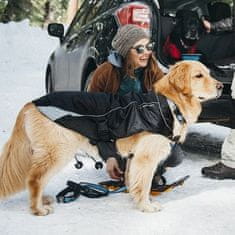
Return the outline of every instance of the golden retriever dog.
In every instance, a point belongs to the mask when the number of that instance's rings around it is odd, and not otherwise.
[[[19,113],[11,137],[5,145],[0,158],[0,199],[27,188],[29,191],[31,212],[35,215],[46,215],[52,212],[51,202],[51,198],[43,195],[43,191],[50,178],[70,161],[78,150],[83,150],[92,155],[98,155],[96,146],[90,144],[89,139],[78,133],[60,126],[47,118],[37,109],[35,105],[31,102],[26,104]],[[173,132],[174,136],[180,136],[179,141],[183,142],[186,134],[188,125],[196,122],[201,110],[201,102],[219,97],[222,89],[222,84],[211,77],[207,68],[199,62],[193,61],[183,61],[171,67],[168,74],[166,75],[154,85],[154,92],[161,94],[177,105],[185,120],[183,124],[179,122],[174,115],[174,127]],[[156,168],[161,161],[166,159],[171,150],[170,143],[173,141],[161,135],[146,132],[142,132],[125,138],[118,139],[116,143],[118,150],[122,156],[126,156],[131,152],[133,155],[126,173],[128,190],[140,210],[146,212],[151,212],[161,210],[161,205],[157,202],[150,202],[150,196],[151,182]]]

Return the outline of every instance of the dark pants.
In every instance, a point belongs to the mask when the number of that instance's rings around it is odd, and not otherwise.
[[[165,161],[161,163],[158,167],[157,171],[156,171],[155,175],[161,175],[165,172],[165,168],[168,167],[175,167],[179,165],[182,161],[184,156],[184,153],[181,147],[181,144],[174,144],[172,147],[171,152]]]

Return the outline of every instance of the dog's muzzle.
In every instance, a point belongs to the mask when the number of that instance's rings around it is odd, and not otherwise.
[[[185,38],[188,40],[194,40],[192,41],[199,40],[200,37],[199,36],[198,30],[194,29],[192,29],[185,34]]]

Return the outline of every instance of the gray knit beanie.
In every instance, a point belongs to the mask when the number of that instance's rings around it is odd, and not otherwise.
[[[140,40],[145,38],[149,38],[148,34],[143,29],[139,27],[134,25],[129,24],[119,28],[117,32],[112,41],[112,46],[119,54],[125,58],[128,52],[134,44]]]

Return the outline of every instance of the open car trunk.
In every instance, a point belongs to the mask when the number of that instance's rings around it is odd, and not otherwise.
[[[210,33],[208,39],[203,41],[199,41],[197,45],[201,52],[206,54],[207,60],[205,64],[209,67],[213,76],[224,84],[223,94],[220,99],[208,102],[203,105],[203,109],[199,121],[215,123],[230,127],[231,123],[232,109],[231,102],[231,84],[234,76],[235,64],[235,34],[234,25],[235,0],[225,1],[221,0],[220,2],[224,2],[228,5],[229,13],[227,12],[221,8],[216,9],[214,3],[216,1],[206,0],[165,0],[159,1],[161,8],[160,17],[161,27],[160,48],[158,52],[158,58],[164,66],[169,66],[171,63],[163,53],[163,46],[168,36],[176,25],[176,12],[180,9],[187,9],[195,11],[199,14],[206,15],[207,19],[213,22],[218,21],[222,18],[227,17],[230,13],[230,17],[233,17],[233,28],[230,32]],[[218,40],[216,39],[224,36],[231,39],[231,45],[234,44],[234,52],[227,57],[219,58],[213,56],[214,50],[221,51],[222,55],[226,49],[229,53],[230,48],[225,48],[226,46],[222,43],[215,47],[211,46],[211,42]]]

